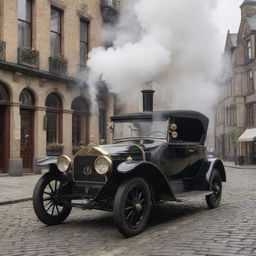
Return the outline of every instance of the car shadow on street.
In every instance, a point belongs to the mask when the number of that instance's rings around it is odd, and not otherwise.
[[[111,212],[95,211],[97,210],[89,211],[83,211],[78,209],[74,209],[68,219],[61,225],[55,226],[58,230],[58,232],[64,232],[71,229],[75,232],[77,230],[81,231],[81,229],[83,230],[92,232],[98,236],[96,237],[102,237],[106,236],[106,233],[114,237],[120,237],[118,232],[117,232],[113,218],[113,214]],[[184,203],[170,202],[158,205],[152,207],[149,221],[148,226],[150,229],[158,226],[164,224],[172,224],[172,222],[180,220],[186,217],[192,216],[197,214],[201,212],[208,211],[205,203],[200,201],[195,203]]]
[[[151,210],[151,213],[149,222],[149,226],[153,227],[162,224],[169,222],[175,221],[181,219],[185,217],[192,216],[201,212],[207,211],[207,207],[205,203],[200,201],[195,204],[196,203],[184,203],[170,202],[159,205],[153,206]]]

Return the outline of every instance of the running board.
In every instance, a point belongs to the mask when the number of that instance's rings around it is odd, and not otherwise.
[[[210,195],[211,193],[211,191],[189,191],[191,192],[186,192],[174,195],[176,196],[176,201],[181,202],[186,201],[190,201],[204,198],[206,195]]]

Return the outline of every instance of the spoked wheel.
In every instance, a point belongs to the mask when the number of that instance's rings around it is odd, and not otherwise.
[[[42,176],[36,185],[33,194],[33,202],[34,210],[38,218],[44,223],[48,225],[54,225],[62,223],[69,215],[72,208],[64,206],[59,202],[57,198],[57,194],[62,184],[60,175],[50,173],[46,173],[43,177]]]
[[[214,169],[212,175],[210,183],[210,187],[213,192],[212,194],[206,196],[206,201],[209,208],[212,209],[218,207],[220,203],[222,194],[222,180],[220,176],[219,171],[216,169]]]
[[[128,237],[137,235],[142,232],[145,228],[147,224],[150,212],[151,206],[151,199],[150,190],[148,185],[144,179],[140,178],[132,178],[122,183],[118,189],[114,201],[114,219],[117,226],[119,230],[123,235]]]

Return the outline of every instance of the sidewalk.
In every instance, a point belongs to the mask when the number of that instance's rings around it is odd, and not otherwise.
[[[32,199],[32,195],[34,187],[36,183],[42,175],[35,175],[31,174],[33,175],[25,175],[20,177],[4,176],[0,176],[0,205],[14,203],[30,200]]]
[[[256,172],[256,165],[235,165],[235,163],[233,162],[223,161],[225,167],[228,167],[238,169],[254,169]]]
[[[36,183],[42,175],[25,175],[20,177],[4,176],[0,176],[0,205],[8,204],[12,203],[16,203],[24,201],[31,200],[34,187]],[[238,169],[254,169],[256,172],[256,165],[245,165],[243,166],[237,165],[236,166],[234,162],[224,162],[225,167],[233,168]]]

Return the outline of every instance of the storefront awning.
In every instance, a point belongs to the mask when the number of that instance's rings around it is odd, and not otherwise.
[[[253,129],[246,129],[244,132],[238,139],[239,142],[250,142],[255,140],[256,138],[256,128],[251,128]]]

